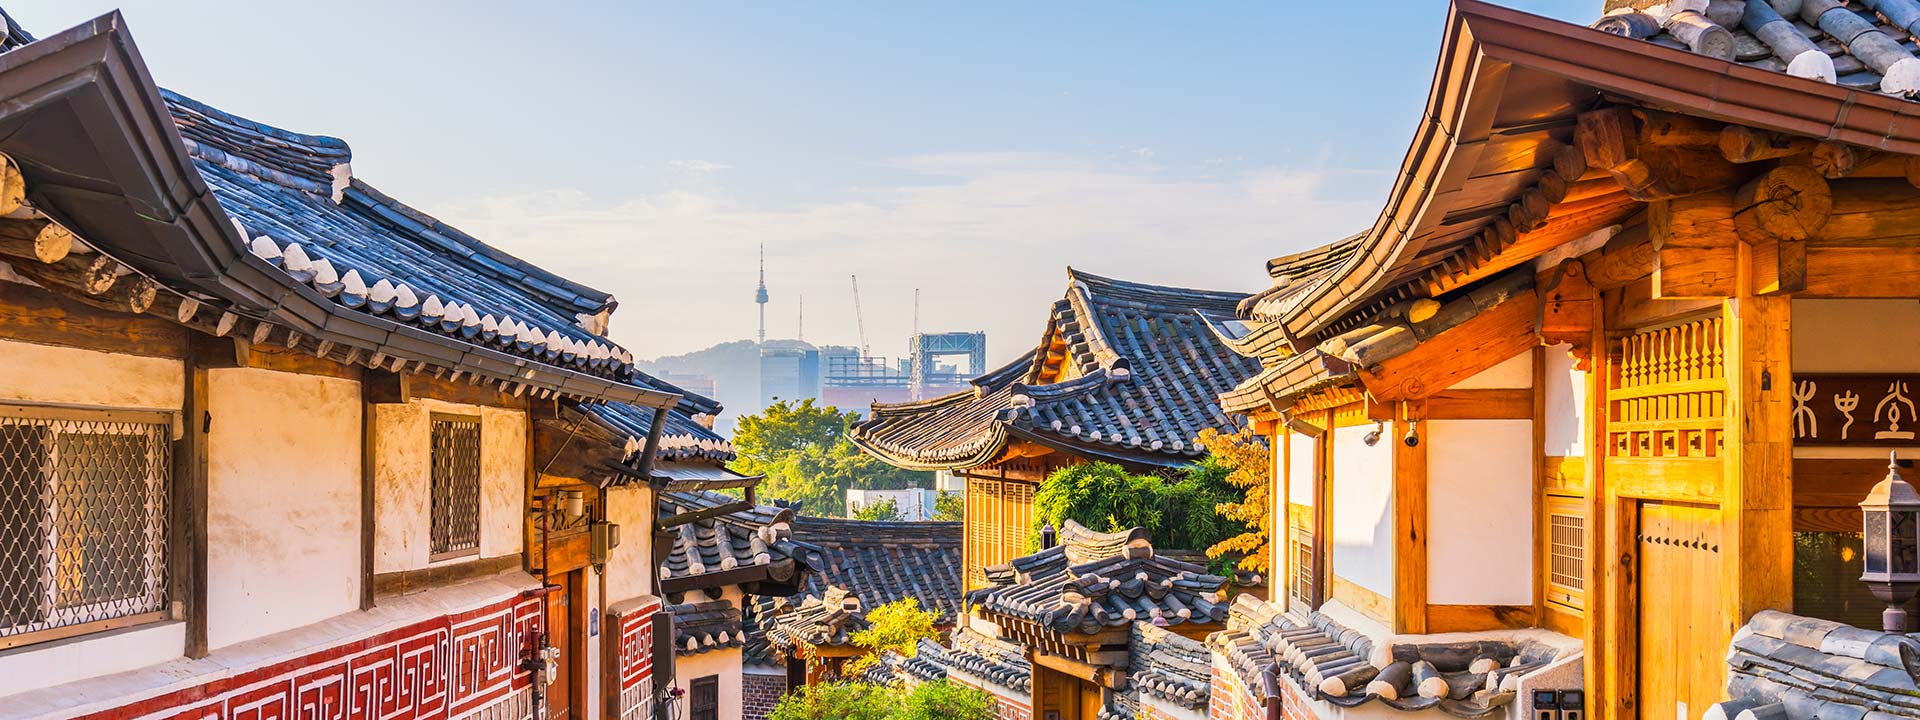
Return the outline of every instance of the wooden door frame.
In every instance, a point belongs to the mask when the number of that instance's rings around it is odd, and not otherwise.
[[[568,681],[566,691],[569,697],[568,712],[575,717],[585,717],[588,698],[588,682],[586,660],[588,649],[588,604],[585,591],[586,568],[577,568],[567,573],[566,604],[569,616],[568,641],[568,652],[564,654],[561,661],[567,664]]]

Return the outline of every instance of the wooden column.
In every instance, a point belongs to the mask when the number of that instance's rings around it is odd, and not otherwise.
[[[1427,550],[1428,513],[1427,490],[1427,444],[1424,436],[1413,447],[1404,442],[1412,425],[1410,419],[1402,418],[1393,421],[1391,437],[1382,440],[1393,443],[1395,545],[1394,630],[1399,633],[1418,634],[1427,632],[1428,563]]]
[[[1584,670],[1590,712],[1599,720],[1620,720],[1634,716],[1633,697],[1637,684],[1627,658],[1632,652],[1630,614],[1625,611],[1633,599],[1631,549],[1617,528],[1620,500],[1604,474],[1609,450],[1607,388],[1616,369],[1607,333],[1606,292],[1598,294],[1591,310],[1590,366],[1586,387],[1588,420],[1587,511],[1585,538],[1587,551],[1585,616],[1587,659]]]
[[[1721,522],[1727,638],[1756,612],[1769,609],[1791,611],[1793,588],[1791,385],[1791,304],[1787,297],[1753,295],[1749,293],[1724,302],[1728,385]]]
[[[211,418],[208,407],[208,370],[195,360],[194,346],[215,340],[194,334],[189,336],[183,374],[184,390],[181,439],[175,444],[174,467],[174,570],[176,575],[173,585],[176,601],[184,605],[186,625],[184,654],[190,658],[204,658],[208,653],[208,434]]]

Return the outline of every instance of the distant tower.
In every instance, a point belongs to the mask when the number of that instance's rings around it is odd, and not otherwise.
[[[765,263],[764,244],[760,244],[759,253],[759,282],[754,301],[759,305],[759,319],[758,342],[764,346],[766,338],[765,312],[769,297],[765,282]]]

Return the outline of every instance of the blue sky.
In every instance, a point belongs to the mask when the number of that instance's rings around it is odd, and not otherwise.
[[[1263,259],[1326,242],[1372,223],[1424,102],[1446,11],[1445,2],[1307,3],[834,3],[416,2],[240,3],[205,0],[6,0],[6,10],[41,36],[119,7],[159,84],[265,123],[348,139],[357,176],[496,245],[618,296],[613,337],[646,358],[752,336],[755,246],[768,246],[769,336],[793,337],[803,294],[807,341],[853,345],[856,335],[848,275],[859,274],[869,341],[877,355],[900,355],[912,326],[912,290],[922,289],[922,330],[988,330],[991,360],[1009,359],[1039,339],[1046,304],[1064,292],[1064,267],[1150,282],[1253,292],[1264,286]],[[1601,0],[1506,0],[1520,9],[1584,24],[1599,14]]]

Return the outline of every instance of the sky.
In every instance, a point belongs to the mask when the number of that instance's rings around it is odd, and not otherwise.
[[[1424,106],[1447,10],[1442,0],[1296,3],[1027,3],[331,1],[326,4],[192,0],[0,0],[27,30],[43,36],[119,8],[159,85],[266,124],[348,140],[356,177],[495,246],[618,297],[611,337],[643,358],[682,353],[756,334],[756,252],[766,246],[767,336],[853,346],[860,341],[850,277],[857,274],[867,342],[876,356],[902,356],[916,322],[921,331],[986,330],[991,364],[1011,359],[1038,342],[1049,303],[1066,292],[1066,268],[1149,283],[1250,292],[1265,288],[1264,259],[1333,241],[1373,223]],[[1599,15],[1602,0],[1499,0],[1522,10],[1584,24]]]

